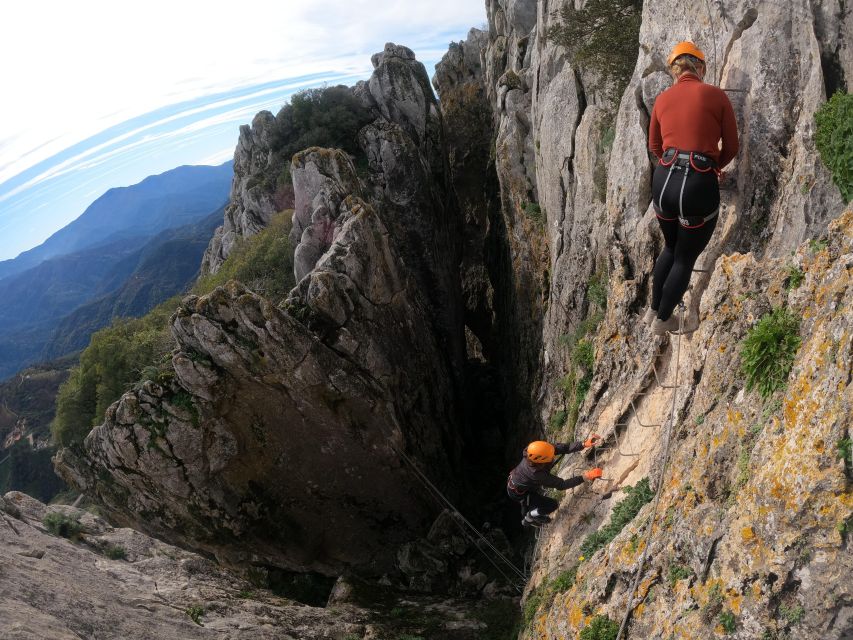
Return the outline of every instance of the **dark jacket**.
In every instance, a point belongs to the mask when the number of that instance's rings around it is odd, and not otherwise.
[[[584,481],[581,476],[564,479],[550,473],[557,461],[556,459],[551,463],[535,465],[527,459],[527,449],[524,449],[522,461],[511,471],[508,479],[507,490],[511,497],[521,498],[531,491],[536,491],[540,487],[548,487],[563,490],[580,485]],[[581,441],[569,444],[561,443],[555,443],[555,453],[559,455],[581,451],[585,447]]]

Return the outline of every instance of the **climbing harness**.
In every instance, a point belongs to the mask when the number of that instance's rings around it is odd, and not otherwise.
[[[671,411],[666,437],[666,442],[664,450],[663,462],[658,479],[651,515],[646,524],[645,543],[631,588],[628,594],[628,600],[625,614],[615,640],[622,640],[625,631],[632,612],[635,606],[634,595],[637,591],[650,546],[666,472],[669,465],[673,432],[676,419],[676,410],[677,390],[680,386],[678,379],[684,321],[685,305],[680,301],[679,306],[679,331],[676,352],[674,383],[665,388],[673,388]],[[657,378],[657,370],[654,374]]]
[[[714,172],[719,176],[719,172],[714,161],[705,155],[694,152],[683,152],[677,149],[667,149],[660,160],[660,165],[669,168],[666,179],[656,202],[653,201],[656,215],[659,219],[666,221],[673,221],[677,219],[682,227],[689,229],[699,228],[719,214],[719,206],[712,212],[704,216],[690,216],[684,214],[683,205],[683,197],[686,184],[691,169],[699,174]],[[679,211],[677,217],[671,218],[664,215],[662,200],[665,194],[671,178],[674,171],[682,171],[683,175],[679,193],[678,204]]]

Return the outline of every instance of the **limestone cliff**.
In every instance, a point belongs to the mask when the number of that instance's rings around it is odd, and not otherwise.
[[[599,77],[571,64],[567,52],[544,36],[560,18],[556,1],[488,1],[489,41],[483,52],[486,84],[497,118],[496,162],[516,277],[536,282],[544,294],[527,298],[543,319],[526,334],[542,340],[542,351],[527,354],[535,370],[529,390],[545,421],[557,414],[555,438],[572,437],[561,428],[571,401],[562,382],[577,369],[572,351],[606,296],[606,312],[587,338],[593,346],[594,374],[581,404],[574,434],[602,433],[609,443],[597,459],[612,483],[633,484],[648,475],[655,484],[674,402],[673,462],[664,479],[661,514],[640,590],[646,601],[635,609],[628,638],[708,637],[729,632],[718,625],[721,610],[735,616],[733,637],[839,638],[851,630],[850,567],[844,534],[851,511],[850,481],[837,457],[836,443],[848,438],[851,419],[849,278],[850,214],[829,226],[844,208],[814,149],[814,113],[827,95],[851,79],[851,13],[837,2],[679,3],[668,0],[647,0],[643,6],[638,58],[632,77],[617,106],[606,102]],[[652,338],[639,320],[648,303],[651,266],[661,243],[649,203],[651,164],[646,147],[647,121],[656,95],[668,85],[663,58],[676,41],[690,38],[708,51],[709,79],[730,91],[743,141],[714,240],[700,261],[688,299],[688,323],[701,322],[699,331],[683,339],[678,359],[675,342]],[[572,638],[600,612],[621,623],[631,579],[637,568],[639,525],[650,515],[648,506],[619,538],[580,565],[574,586],[540,609],[527,633],[529,637]],[[803,315],[802,344],[785,392],[763,403],[745,389],[740,367],[740,341],[766,311],[782,304]],[[551,579],[578,566],[579,542],[604,524],[620,494],[603,501],[592,491],[564,497],[558,521],[538,540],[533,587],[554,595]],[[690,565],[693,578],[666,585],[669,569]],[[808,283],[786,290],[782,284],[792,269],[803,269]],[[544,224],[538,235],[529,213],[531,202],[537,202]],[[802,242],[827,237],[829,248],[812,251]],[[681,388],[671,390],[677,372]]]

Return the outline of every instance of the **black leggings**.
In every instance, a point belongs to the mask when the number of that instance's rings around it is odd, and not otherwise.
[[[520,498],[511,494],[510,497],[520,503],[523,516],[535,509],[538,509],[538,515],[546,515],[551,513],[557,509],[559,505],[557,501],[551,498],[535,492],[530,492]]]
[[[717,222],[716,216],[702,225],[686,227],[679,222],[679,207],[683,216],[705,216],[715,211],[719,206],[719,190],[717,178],[713,172],[701,173],[691,170],[685,179],[683,166],[671,172],[668,166],[659,165],[654,172],[652,194],[658,221],[664,236],[665,247],[655,263],[653,274],[652,303],[651,308],[657,311],[657,317],[661,320],[669,319],[688,287],[693,268],[699,256],[709,243]]]

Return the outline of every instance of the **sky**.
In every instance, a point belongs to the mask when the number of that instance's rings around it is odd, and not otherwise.
[[[37,245],[78,216],[109,188],[134,184],[146,177],[186,164],[219,164],[232,158],[241,124],[248,124],[260,109],[276,113],[296,90],[328,84],[352,84],[371,75],[370,56],[390,41],[411,47],[431,75],[450,42],[464,39],[469,29],[485,24],[485,0],[243,0],[239,2],[215,0],[150,0],[146,3],[91,0],[11,0],[0,3],[0,58],[3,62],[3,98],[0,102],[0,261]]]

